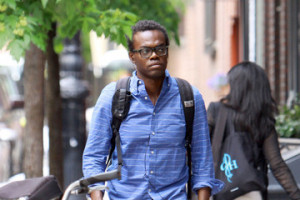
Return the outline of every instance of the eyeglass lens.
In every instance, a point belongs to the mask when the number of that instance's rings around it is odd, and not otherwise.
[[[143,58],[148,58],[153,54],[153,50],[154,51],[156,55],[161,56],[163,56],[167,54],[167,48],[166,46],[162,46],[162,47],[149,48],[147,47],[140,49],[140,53]]]

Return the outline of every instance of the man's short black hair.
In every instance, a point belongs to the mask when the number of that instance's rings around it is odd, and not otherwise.
[[[167,47],[169,44],[169,38],[166,29],[161,25],[157,22],[152,20],[139,20],[135,25],[131,27],[132,31],[132,39],[137,32],[141,32],[151,30],[158,30],[160,31],[164,34],[165,38]],[[131,40],[126,34],[127,43],[129,51],[133,51],[134,50],[133,45],[133,39]]]

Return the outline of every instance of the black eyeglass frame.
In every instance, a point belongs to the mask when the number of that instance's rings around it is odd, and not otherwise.
[[[156,55],[162,57],[160,56],[164,56],[167,55],[168,51],[168,47],[170,46],[157,46],[155,47],[144,47],[140,49],[135,50],[131,50],[133,51],[131,52],[138,53],[140,54],[142,58],[150,58],[154,51]],[[141,51],[145,49],[147,49],[151,50],[151,54],[148,55],[150,56],[143,56],[141,52]],[[163,48],[161,47],[165,48],[165,50],[164,54],[160,55],[157,53],[157,51],[159,48]]]

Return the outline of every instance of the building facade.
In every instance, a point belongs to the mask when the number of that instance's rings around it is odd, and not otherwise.
[[[182,18],[180,29],[181,37],[181,46],[173,45],[170,49],[169,69],[173,75],[187,79],[201,91],[207,104],[211,101],[217,100],[225,93],[222,93],[222,74],[225,74],[233,66],[237,63],[244,60],[248,60],[256,62],[265,69],[269,78],[273,95],[277,103],[281,105],[292,102],[296,95],[299,94],[300,80],[299,50],[300,44],[299,40],[300,36],[299,21],[300,21],[299,6],[300,2],[297,0],[267,0],[263,1],[257,0],[191,0],[187,5],[186,12]]]

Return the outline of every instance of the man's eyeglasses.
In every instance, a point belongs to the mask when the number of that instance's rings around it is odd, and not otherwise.
[[[142,58],[150,58],[153,53],[153,50],[157,56],[163,56],[167,55],[168,50],[168,46],[158,46],[153,48],[147,47],[146,47],[136,50],[131,51],[134,52],[139,52]]]

